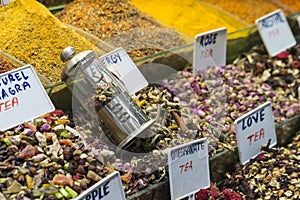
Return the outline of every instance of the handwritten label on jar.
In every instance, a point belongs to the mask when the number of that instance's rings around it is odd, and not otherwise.
[[[106,67],[120,79],[123,83],[127,89],[129,93],[133,95],[133,94],[147,86],[148,86],[148,82],[131,59],[123,48],[118,48],[100,57],[102,64]]]
[[[199,190],[199,188],[208,188],[210,184],[209,168],[208,155],[208,146],[206,137],[201,139],[197,140],[175,147],[171,148],[168,153],[169,173],[170,188],[171,194],[171,199],[180,199],[189,196]]]
[[[27,65],[20,68],[4,73],[0,75],[0,130],[6,130],[26,121],[32,120],[34,118],[42,115],[55,109],[52,103],[32,66]]]
[[[199,70],[203,70],[210,66],[222,66],[226,64],[226,55],[227,33],[227,29],[225,28],[219,28],[221,29],[217,29],[210,31],[206,32],[196,35],[194,45],[194,57],[193,61],[194,67],[193,71],[194,75],[195,76]]]
[[[270,56],[274,56],[283,51],[295,45],[296,41],[287,20],[286,19],[282,10],[280,9],[277,10],[266,15],[256,20],[255,22],[257,26],[259,33],[268,52]]]
[[[262,146],[268,144],[270,141],[270,148],[276,145],[277,141],[275,129],[274,119],[272,110],[272,106],[270,102],[266,102],[258,107],[239,118],[235,121],[235,125],[237,134],[237,144],[238,144],[240,163],[244,164],[254,157],[259,154]]]
[[[125,195],[123,187],[121,182],[120,175],[118,171],[115,171],[100,181],[78,196],[75,200],[110,200],[114,199],[119,200],[126,200]]]

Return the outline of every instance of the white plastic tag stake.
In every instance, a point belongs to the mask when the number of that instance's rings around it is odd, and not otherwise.
[[[189,200],[195,200],[195,194],[191,194],[188,199]]]
[[[27,122],[35,118],[50,112],[54,111],[55,108],[46,92],[37,75],[35,71],[31,65],[27,65],[20,68],[7,72],[0,74],[0,130],[6,130],[22,123]]]
[[[277,144],[274,120],[272,109],[272,106],[270,102],[266,102],[261,105],[237,119],[235,120],[235,124],[237,135],[237,140],[239,156],[240,162],[243,164],[247,163],[251,159],[258,155],[261,151],[261,147],[269,143],[271,148]]]
[[[300,16],[298,16],[297,19],[299,27],[300,27]]]
[[[133,94],[147,86],[148,86],[148,82],[129,56],[123,48],[118,48],[100,57],[100,60],[105,67],[106,67],[120,79],[124,84],[130,94],[133,95]]]
[[[300,86],[298,88],[298,100],[299,102],[298,102],[300,106]],[[300,112],[300,108],[299,106],[299,110]]]
[[[255,22],[257,26],[259,33],[268,52],[269,56],[274,56],[283,51],[295,45],[296,41],[287,20],[286,19],[282,10],[280,9],[277,10],[266,15],[256,20]]]
[[[118,171],[115,171],[88,189],[77,197],[76,196],[75,200],[94,200],[98,199],[105,200],[126,200],[126,199],[123,187],[121,182],[120,175]]]
[[[201,139],[197,140],[184,144],[171,148],[168,153],[169,175],[170,189],[171,195],[171,199],[180,199],[195,194],[199,189],[206,188],[210,187],[209,161],[208,160],[208,146],[206,137]]]
[[[1,0],[1,5],[4,7],[12,1],[13,0]]]
[[[199,70],[204,70],[208,67],[220,66],[224,66],[226,63],[226,56],[227,34],[227,30],[225,27],[221,28],[202,33],[195,36],[193,66],[194,66],[193,71],[194,76],[196,75]]]

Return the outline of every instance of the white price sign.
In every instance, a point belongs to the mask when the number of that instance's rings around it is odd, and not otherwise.
[[[115,171],[100,181],[78,196],[75,200],[126,200],[126,199],[123,187],[121,182],[120,175],[118,171]]]
[[[48,112],[52,112],[55,108],[40,81],[37,75],[32,66],[27,65],[20,68],[1,74],[0,75],[0,130],[6,130],[26,121],[29,121]]]
[[[196,35],[194,45],[194,52],[193,67],[194,65],[193,72],[194,76],[196,75],[199,70],[203,70],[210,66],[212,67],[215,66],[224,66],[226,63],[226,56],[227,34],[227,29],[225,27],[213,30]]]
[[[237,141],[240,161],[243,165],[247,162],[252,158],[258,155],[261,151],[261,147],[269,143],[270,141],[270,147],[276,146],[277,142],[274,120],[271,103],[270,102],[266,102],[253,110],[247,113],[241,117],[235,120],[235,124],[237,135]]]
[[[286,19],[282,10],[280,9],[277,10],[262,17],[256,20],[255,22],[258,28],[259,33],[268,52],[270,56],[274,56],[283,51],[295,45],[296,41],[289,25]]]
[[[201,139],[194,141],[175,147],[171,148],[168,153],[169,175],[170,189],[171,195],[171,199],[180,199],[191,195],[198,191],[201,188],[208,188],[210,185],[209,167],[208,154],[208,146],[206,137]]]
[[[104,66],[106,67],[120,79],[123,83],[127,89],[130,94],[133,95],[133,94],[147,86],[148,86],[148,82],[131,59],[123,48],[118,48],[100,57],[100,59]]]
[[[12,0],[1,0],[1,4],[3,7],[10,3]]]

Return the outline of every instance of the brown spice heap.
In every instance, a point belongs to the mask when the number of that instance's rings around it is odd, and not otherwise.
[[[74,0],[37,0],[40,2],[44,5],[48,7],[58,6],[61,5],[66,4],[73,1]]]
[[[62,70],[66,65],[60,60],[60,54],[65,47],[72,46],[77,50],[81,51],[95,48],[95,46],[86,39],[74,32],[71,28],[67,27],[53,16],[45,6],[34,0],[17,0],[10,3],[5,7],[0,8],[0,26],[3,27],[0,32],[0,49],[10,54],[27,64],[31,64],[38,72],[48,78],[51,82],[55,82],[59,81]]]
[[[16,66],[10,62],[3,56],[1,54],[0,59],[0,74],[14,69],[18,67]]]
[[[278,5],[273,3],[274,0],[257,0],[255,1],[243,0],[219,1],[211,0],[201,0],[203,1],[211,4],[217,7],[234,15],[235,15],[249,23],[254,24],[256,19],[265,15],[280,8]],[[286,15],[291,14],[291,11],[284,8],[282,8]]]
[[[76,0],[69,4],[61,11],[55,14],[57,18],[66,23],[74,26],[92,34],[116,47],[122,46],[129,54],[132,59],[142,57],[168,49],[177,47],[185,44],[184,40],[179,37],[178,33],[171,29],[163,28],[161,24],[149,16],[143,13],[131,4],[125,0],[111,0],[107,1],[101,0],[97,0],[93,1],[89,0]]]

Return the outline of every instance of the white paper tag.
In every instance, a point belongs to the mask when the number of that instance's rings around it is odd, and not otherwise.
[[[283,51],[295,45],[297,43],[296,42],[295,38],[287,21],[282,10],[280,9],[277,10],[266,15],[260,18],[255,21],[256,24],[261,37],[266,48],[270,56],[274,56]]]
[[[3,7],[10,3],[12,0],[1,0],[1,4]]]
[[[41,83],[37,75],[32,66],[27,65],[20,68],[7,72],[0,74],[0,130],[6,130],[26,121],[29,121],[46,113],[54,111],[55,108]]]
[[[115,171],[97,183],[81,194],[79,196],[74,199],[76,200],[101,200],[126,200],[126,199],[123,187],[121,182],[120,175],[118,171]]]
[[[208,157],[208,146],[206,137],[201,139],[197,140],[175,147],[171,148],[168,153],[169,175],[170,189],[171,195],[171,199],[180,199],[189,196],[193,194],[202,188],[208,188],[210,185],[209,164]]]
[[[226,63],[226,56],[227,34],[227,30],[224,26],[223,28],[221,28],[202,33],[195,36],[194,48],[193,71],[194,76],[196,75],[199,70],[205,70],[207,67],[212,66],[210,67],[219,66],[224,66]]]
[[[261,151],[261,147],[267,144],[270,140],[270,147],[276,146],[277,142],[274,120],[272,109],[272,106],[270,102],[267,102],[247,113],[235,120],[235,124],[237,135],[237,140],[239,155],[240,162],[243,164],[247,163],[251,159],[258,155]]]
[[[100,57],[100,59],[104,66],[106,67],[120,79],[124,84],[128,91],[131,95],[135,94],[138,91],[142,89],[147,86],[148,86],[148,82],[131,59],[123,48],[118,48]]]

